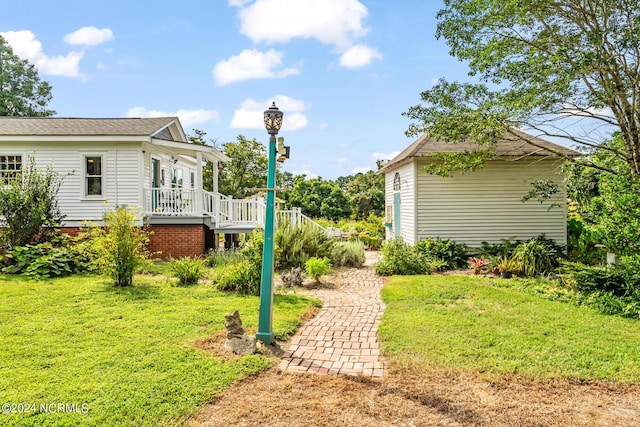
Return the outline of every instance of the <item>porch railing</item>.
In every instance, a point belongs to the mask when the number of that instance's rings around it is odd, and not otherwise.
[[[217,227],[222,228],[234,226],[247,227],[264,227],[265,211],[265,203],[263,198],[241,199],[234,199],[230,196],[194,189],[172,188],[146,188],[144,196],[144,210],[146,215],[153,216],[176,217],[201,216],[209,216]],[[290,210],[282,210],[276,205],[276,222],[286,221],[293,225],[301,225],[309,223],[324,230],[325,228],[303,214],[300,208],[294,208]]]

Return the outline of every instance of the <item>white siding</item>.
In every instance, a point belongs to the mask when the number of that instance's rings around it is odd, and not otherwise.
[[[401,222],[399,234],[394,228],[395,221],[391,220],[392,226],[387,228],[387,240],[399,236],[407,243],[410,244],[415,244],[416,234],[415,197],[416,196],[415,185],[415,180],[416,174],[415,163],[411,162],[385,173],[385,205],[394,208],[394,194],[397,193],[393,188],[395,173],[400,174],[400,183],[401,187],[400,192],[400,206]],[[396,213],[394,212],[394,218]]]
[[[417,239],[421,240],[430,237],[450,238],[459,243],[464,243],[476,248],[484,241],[494,243],[506,238],[520,239],[524,240],[544,233],[547,238],[553,239],[559,244],[566,245],[566,196],[562,176],[559,171],[560,162],[548,160],[537,160],[503,161],[490,161],[484,169],[457,175],[452,178],[444,178],[420,172],[417,175]],[[524,203],[519,199],[531,189],[531,182],[542,179],[551,179],[559,185],[561,192],[548,201],[542,204],[534,199]],[[549,208],[551,203],[556,203],[561,206]],[[425,165],[424,160],[418,167]]]
[[[11,143],[3,143],[0,152],[24,152],[23,164],[29,158],[33,158],[40,169],[49,166],[64,177],[58,196],[58,202],[61,212],[66,216],[62,225],[79,226],[84,221],[96,221],[101,219],[103,214],[119,205],[126,205],[134,207],[141,206],[140,179],[140,145],[136,143],[98,143],[94,142],[80,143],[44,142],[40,143],[31,143],[27,149],[22,148],[25,144]],[[103,155],[103,197],[88,198],[84,196],[83,174],[84,170],[84,155]]]

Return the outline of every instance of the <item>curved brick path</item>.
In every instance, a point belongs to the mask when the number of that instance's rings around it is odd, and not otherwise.
[[[304,324],[292,339],[288,348],[282,358],[279,368],[284,371],[307,372],[323,374],[343,374],[382,377],[384,373],[383,363],[380,356],[380,347],[377,338],[377,331],[384,308],[380,295],[383,279],[375,275],[371,266],[377,259],[377,252],[367,252],[367,261],[364,267],[359,269],[350,269],[340,275],[336,289],[304,290],[304,294],[316,297],[323,301],[323,306],[318,315]]]

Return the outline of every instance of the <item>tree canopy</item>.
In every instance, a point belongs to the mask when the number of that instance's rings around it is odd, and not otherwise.
[[[566,0],[561,2],[549,0],[445,0],[445,6],[438,14],[437,38],[444,38],[453,56],[469,63],[470,75],[479,78],[479,83],[449,82],[442,78],[434,87],[421,93],[422,103],[412,107],[404,114],[414,121],[407,132],[410,137],[426,131],[433,137],[450,142],[458,142],[468,139],[479,145],[478,157],[490,158],[497,140],[514,127],[530,129],[539,135],[568,141],[593,150],[605,150],[626,163],[633,176],[640,176],[640,0]],[[614,132],[619,132],[622,144],[619,148],[604,144]],[[591,164],[595,168],[615,173],[619,171],[600,164]],[[459,169],[465,169],[466,163],[457,159]],[[472,166],[475,160],[467,158]],[[590,164],[586,157],[582,162]]]
[[[48,82],[40,80],[36,68],[27,61],[19,58],[5,39],[0,35],[0,116],[19,116],[42,117],[54,115],[55,111],[45,108],[51,100],[51,87]]]
[[[236,198],[242,198],[259,192],[258,188],[265,188],[267,180],[268,160],[266,148],[262,143],[255,139],[249,140],[242,135],[238,135],[236,142],[227,142],[222,144],[222,150],[232,161],[227,163],[219,176],[219,192],[223,194],[230,195]]]

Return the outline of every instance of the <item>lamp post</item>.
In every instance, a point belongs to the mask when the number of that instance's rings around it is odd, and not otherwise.
[[[266,130],[270,136],[269,147],[266,205],[266,211],[264,235],[263,257],[260,294],[260,304],[258,330],[256,338],[267,344],[271,344],[274,337],[272,328],[273,294],[274,250],[275,188],[276,138],[282,124],[283,114],[273,102],[272,106],[264,112],[264,121]]]

